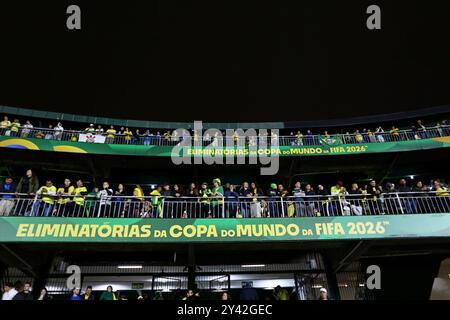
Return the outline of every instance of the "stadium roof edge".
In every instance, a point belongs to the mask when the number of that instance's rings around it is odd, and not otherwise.
[[[203,123],[203,128],[233,129],[234,128],[253,128],[257,129],[262,128],[270,129],[297,128],[310,128],[325,127],[348,126],[411,119],[419,117],[430,116],[447,113],[450,113],[450,105],[444,105],[440,106],[432,107],[417,110],[367,116],[322,120],[289,121],[285,122],[229,122],[223,123],[213,122]],[[36,110],[31,108],[13,107],[0,105],[0,113],[28,117],[50,119],[65,121],[85,123],[93,123],[97,124],[136,127],[164,129],[193,128],[193,122],[167,122],[161,121],[131,120],[83,115]]]

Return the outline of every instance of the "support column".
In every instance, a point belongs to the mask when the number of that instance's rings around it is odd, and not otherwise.
[[[188,247],[188,289],[194,289],[196,288],[196,284],[195,280],[196,276],[196,269],[195,256],[195,252],[194,245],[190,244]]]
[[[334,271],[333,264],[329,260],[324,257],[324,261],[327,280],[328,288],[328,294],[329,298],[335,300],[339,300],[341,299],[337,280],[336,274]]]

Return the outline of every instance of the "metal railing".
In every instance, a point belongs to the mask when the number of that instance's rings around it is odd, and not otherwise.
[[[264,140],[269,146],[273,140],[278,140],[278,146],[318,146],[326,144],[330,145],[345,144],[382,143],[386,142],[409,141],[447,136],[450,136],[450,125],[427,128],[425,131],[401,130],[397,132],[366,132],[347,134],[317,135],[289,136],[256,136],[252,137],[234,136],[230,137],[226,136],[211,137],[205,136],[193,136],[191,141],[197,143],[202,146],[217,145],[217,146],[236,145],[242,142],[247,146],[258,145]],[[174,139],[168,136],[160,135],[151,135],[142,134],[138,135],[112,134],[70,130],[58,130],[46,128],[29,128],[19,127],[16,132],[10,129],[0,128],[0,135],[16,137],[78,142],[80,135],[88,133],[104,137],[101,143],[114,144],[122,144],[152,146],[175,146],[181,141],[182,137],[178,137]]]
[[[448,192],[385,193],[375,196],[366,194],[350,195],[344,195],[280,197],[211,197],[207,198],[199,197],[165,197],[161,196],[145,197],[127,197],[109,196],[105,197],[91,196],[52,196],[43,194],[39,197],[22,194],[0,194],[0,216],[26,216],[102,218],[160,218],[164,219],[183,218],[272,218],[295,217],[342,216],[418,214],[437,213],[450,213],[450,196]]]

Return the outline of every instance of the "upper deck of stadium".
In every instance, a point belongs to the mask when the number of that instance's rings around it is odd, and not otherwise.
[[[120,119],[89,117],[79,115],[38,111],[31,109],[8,107],[0,107],[4,117],[1,123],[0,146],[4,147],[37,150],[88,153],[157,156],[170,156],[173,147],[184,141],[193,147],[190,154],[196,156],[205,154],[203,148],[227,149],[241,147],[247,150],[259,147],[258,151],[276,146],[278,154],[283,156],[328,155],[393,152],[419,150],[445,147],[449,145],[450,127],[447,121],[449,114],[447,105],[417,112],[380,115],[377,119],[368,117],[344,119],[337,121],[307,122],[297,123],[259,123],[256,128],[251,127],[252,123],[201,123],[199,128],[193,123],[169,123]],[[123,145],[119,149],[108,145]],[[253,155],[247,152],[243,155]]]

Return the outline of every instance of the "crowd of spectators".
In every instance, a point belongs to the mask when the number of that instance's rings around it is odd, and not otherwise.
[[[296,300],[296,291],[289,292],[287,288],[284,288],[279,285],[274,288],[268,295],[261,297],[257,290],[250,285],[249,282],[244,282],[242,288],[238,294],[233,298],[230,292],[224,290],[220,295],[220,300],[227,301],[235,300],[246,301],[251,301],[266,300],[273,301]],[[13,284],[12,282],[6,282],[3,287],[2,300],[6,301],[11,300],[25,300],[30,301],[34,300],[45,301],[53,300],[53,296],[49,294],[48,290],[45,287],[40,290],[38,295],[35,295],[32,290],[32,286],[31,282],[25,282],[17,281]],[[93,301],[97,300],[104,301],[128,300],[127,295],[119,291],[115,291],[111,285],[107,286],[106,290],[100,293],[94,294],[92,286],[88,285],[83,293],[79,287],[74,287],[64,299],[74,301]],[[198,288],[190,288],[184,291],[179,289],[175,290],[172,298],[176,300],[187,301],[204,300],[202,293]],[[164,300],[162,292],[156,291],[151,295],[139,291],[136,300]],[[319,292],[318,300],[329,300],[327,289],[322,287]]]
[[[0,135],[16,137],[71,141],[78,141],[80,133],[104,136],[106,143],[157,145],[165,145],[171,141],[173,132],[163,129],[154,131],[131,128],[123,126],[118,128],[113,125],[104,128],[100,125],[91,124],[85,128],[65,129],[59,120],[55,125],[49,124],[47,128],[35,128],[29,119],[22,123],[17,119],[11,120],[6,115],[0,123]],[[385,130],[380,125],[374,130],[366,128],[358,129],[352,132],[329,133],[327,130],[315,135],[310,129],[304,132],[300,130],[283,133],[279,136],[271,134],[271,139],[280,138],[280,145],[318,145],[338,141],[345,144],[365,143],[408,140],[416,140],[450,135],[450,126],[446,120],[439,121],[434,125],[425,125],[422,120],[417,120],[415,124],[404,131],[395,126]],[[219,137],[218,132],[214,135],[204,134],[201,138],[196,132],[191,132],[194,141],[201,139],[206,143],[215,143]],[[236,142],[242,138],[235,132],[230,139]],[[222,136],[226,136],[226,132],[222,132]]]
[[[295,182],[291,188],[287,188],[281,183],[272,183],[266,188],[260,187],[257,182],[244,182],[239,186],[228,183],[223,184],[220,178],[213,179],[211,184],[204,182],[198,187],[194,181],[186,187],[180,184],[165,183],[154,187],[145,193],[141,185],[135,185],[128,190],[120,183],[113,187],[105,180],[100,187],[95,186],[88,189],[80,178],[73,181],[67,177],[60,184],[47,178],[42,186],[31,168],[17,183],[12,177],[7,177],[0,185],[0,216],[19,215],[29,216],[126,217],[159,218],[175,218],[270,217],[320,216],[378,214],[383,214],[386,207],[382,202],[395,196],[401,195],[400,206],[386,208],[393,213],[414,213],[449,212],[449,186],[445,181],[435,179],[426,184],[419,180],[409,183],[403,178],[396,184],[392,181],[380,185],[374,179],[362,185],[354,182],[347,186],[341,181],[337,181],[335,185],[328,187],[321,184],[314,185],[307,183]],[[423,201],[423,197],[440,197],[436,204],[426,207]],[[22,201],[20,205],[15,200],[19,197]]]

